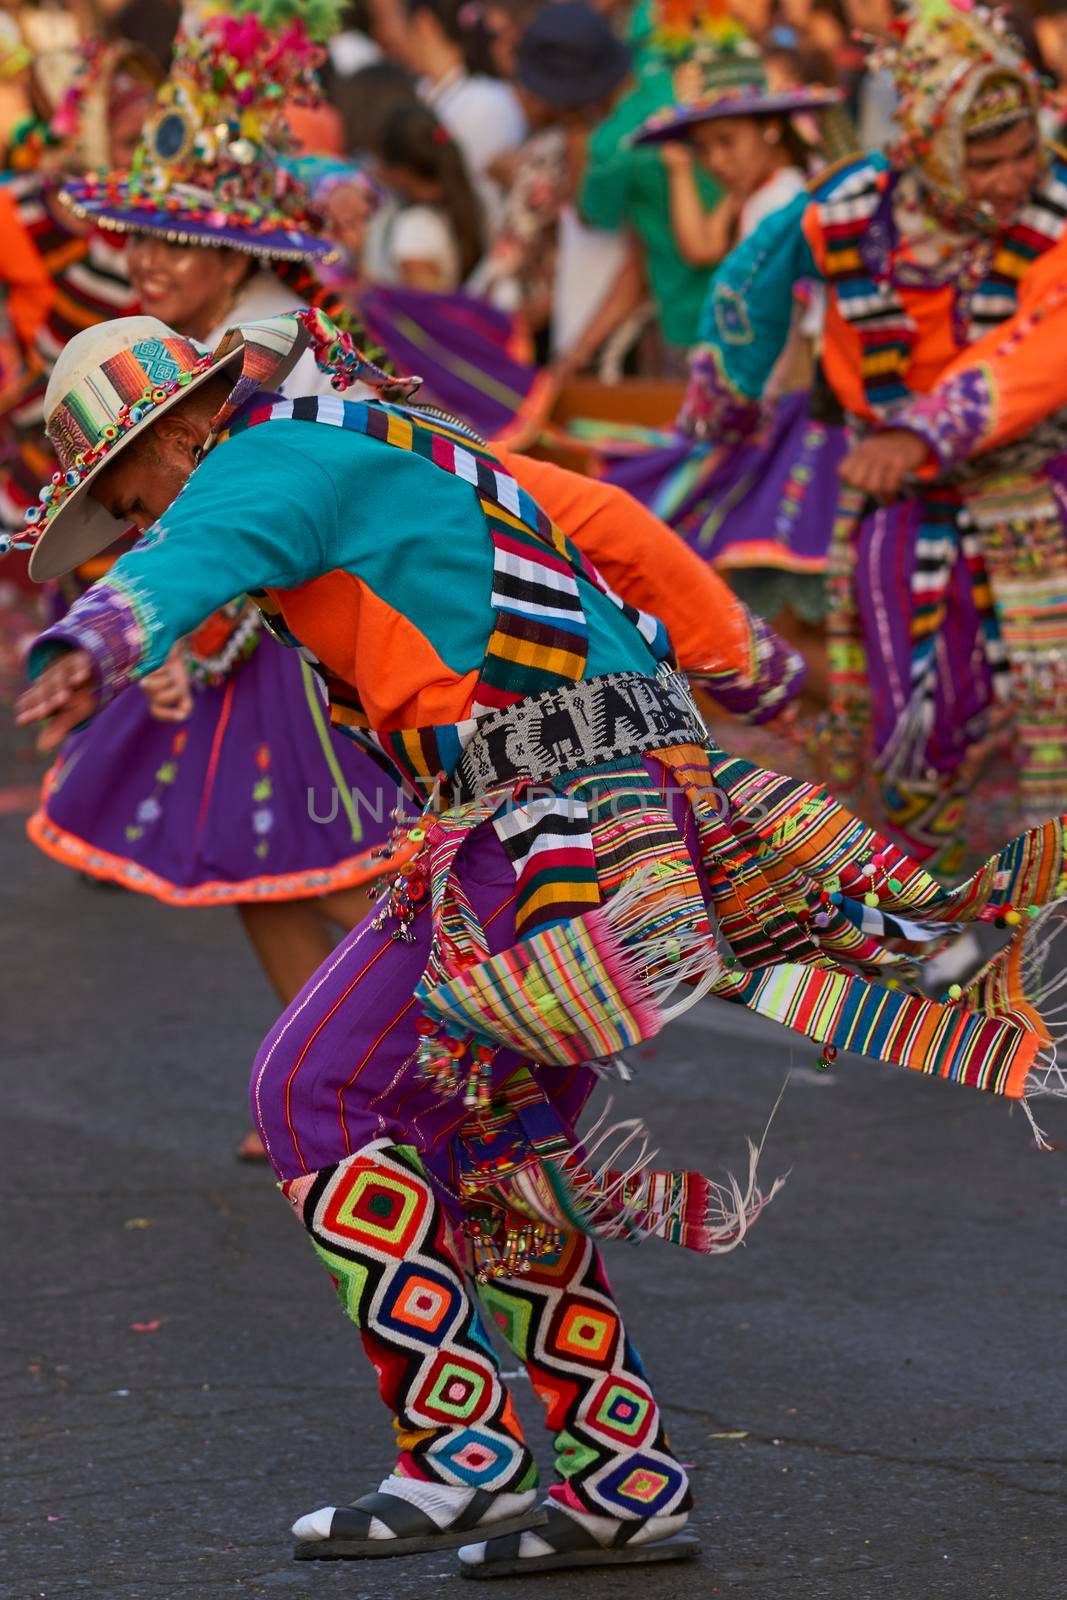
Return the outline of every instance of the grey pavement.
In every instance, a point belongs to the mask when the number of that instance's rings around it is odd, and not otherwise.
[[[287,1529],[295,1514],[369,1489],[390,1465],[389,1431],[354,1332],[266,1172],[235,1163],[249,1062],[272,1016],[271,999],[230,913],[169,910],[139,897],[89,888],[26,845],[20,817],[0,815],[0,983],[4,1036],[0,1595],[9,1600],[283,1600],[472,1594],[447,1555],[377,1563],[293,1564]],[[618,1115],[645,1115],[667,1163],[740,1169],[746,1133],[759,1133],[789,1069],[794,1071],[768,1140],[762,1172],[791,1176],[743,1250],[710,1262],[664,1246],[611,1247],[608,1266],[662,1401],[676,1451],[691,1468],[705,1553],[699,1566],[519,1579],[508,1590],[531,1600],[751,1596],[755,1600],[1048,1600],[1067,1596],[1064,1327],[1067,1166],[1063,1152],[1036,1152],[1024,1119],[988,1097],[844,1059],[825,1077],[812,1071],[815,1054],[720,1004],[704,1003],[638,1059],[639,1081],[615,1096]],[[528,1383],[514,1380],[531,1436],[544,1439]],[[1067,1112],[1053,1107],[1046,1124],[1067,1147]]]

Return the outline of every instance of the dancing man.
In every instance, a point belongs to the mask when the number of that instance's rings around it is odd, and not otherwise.
[[[461,427],[393,400],[279,399],[276,391],[309,341],[340,387],[383,378],[314,310],[233,329],[210,354],[146,318],[122,319],[69,345],[49,386],[49,432],[63,466],[34,519],[33,574],[60,572],[112,536],[113,518],[135,517],[145,537],[35,645],[19,723],[48,719],[47,746],[164,658],[172,643],[224,600],[251,591],[277,632],[319,663],[333,716],[429,801],[384,900],[324,964],[272,1029],[254,1068],[250,1099],[267,1154],[360,1333],[394,1423],[398,1463],[378,1491],[298,1518],[297,1556],[366,1558],[455,1546],[472,1577],[691,1557],[700,1546],[687,1527],[691,1491],[605,1276],[598,1238],[656,1236],[710,1255],[735,1246],[771,1196],[755,1179],[720,1187],[695,1172],[652,1171],[627,1134],[579,1142],[575,1125],[599,1073],[627,1072],[618,1055],[710,988],[820,1042],[827,1063],[840,1047],[1021,1100],[1054,1077],[1054,1040],[1036,1004],[1032,932],[1048,947],[1047,904],[1063,891],[1064,839],[1058,823],[1016,841],[953,893],[813,787],[729,758],[711,744],[672,660],[664,625],[624,601],[504,465]],[[907,992],[908,960],[885,942],[928,938],[936,924],[979,918],[1017,924],[1003,956],[950,1005]],[[555,1436],[559,1481],[539,1505],[536,1471],[481,1318],[484,1309],[526,1366]],[[144,371],[175,371],[143,393]]]

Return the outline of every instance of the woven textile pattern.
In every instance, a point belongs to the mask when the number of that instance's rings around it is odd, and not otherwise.
[[[378,1374],[381,1397],[394,1415],[400,1474],[449,1485],[515,1492],[534,1486],[538,1477],[468,1282],[453,1251],[446,1219],[413,1151],[400,1146],[367,1148],[340,1164],[282,1186],[303,1221]],[[479,1288],[484,1308],[525,1364],[556,1438],[556,1459],[564,1485],[552,1492],[578,1508],[633,1520],[689,1506],[687,1475],[669,1453],[659,1412],[623,1325],[594,1244],[576,1232],[518,1283]]]
[[[568,1233],[560,1250],[539,1258],[522,1277],[477,1286],[479,1297],[507,1342],[523,1362],[555,1436],[556,1464],[564,1483],[551,1491],[555,1499],[626,1521],[688,1509],[691,1499],[686,1472],[670,1453],[659,1412],[637,1354],[628,1339],[596,1246],[582,1233]]]
[[[454,1486],[466,1485],[498,1492],[523,1490],[536,1482],[536,1468],[525,1443],[491,1347],[450,1242],[447,1220],[412,1149],[393,1146],[363,1151],[336,1165],[282,1186],[304,1223],[317,1253],[330,1273],[345,1311],[359,1327],[365,1350],[377,1372],[381,1397],[394,1414],[399,1474]]]

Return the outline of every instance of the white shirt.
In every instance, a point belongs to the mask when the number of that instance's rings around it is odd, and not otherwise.
[[[458,69],[435,83],[423,78],[418,86],[420,96],[433,110],[460,147],[472,178],[479,179],[499,156],[520,146],[528,134],[526,119],[516,94],[508,84],[485,76],[470,76]]]
[[[425,204],[403,206],[395,215],[386,242],[388,265],[394,282],[403,282],[403,266],[405,262],[432,262],[440,270],[445,290],[459,287],[461,267],[458,248],[447,216],[441,208]]]

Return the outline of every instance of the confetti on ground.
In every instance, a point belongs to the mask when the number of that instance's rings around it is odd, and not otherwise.
[[[159,1330],[163,1326],[161,1318],[145,1322],[134,1322],[129,1325],[130,1330],[139,1333],[152,1333]]]
[[[726,1440],[741,1440],[749,1437],[748,1431],[727,1431],[723,1432],[717,1432],[710,1435],[711,1439]]]
[[[129,1231],[146,1229],[156,1226],[155,1220],[151,1218],[138,1216],[127,1219],[124,1224],[124,1228]]]

